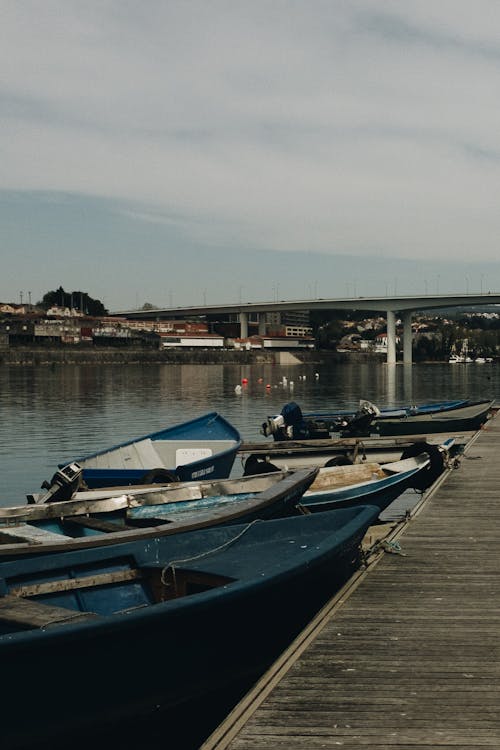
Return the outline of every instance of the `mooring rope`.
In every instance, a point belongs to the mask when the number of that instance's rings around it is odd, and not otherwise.
[[[170,561],[161,571],[161,583],[166,586],[170,585],[165,576],[170,568],[172,571],[173,582],[176,589],[177,587],[175,570],[175,566],[203,558],[230,546],[243,536],[252,526],[262,519],[254,519],[235,536],[222,544],[216,547],[193,556],[181,559]]]

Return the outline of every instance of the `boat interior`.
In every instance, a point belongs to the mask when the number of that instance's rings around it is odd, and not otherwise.
[[[13,575],[7,579],[0,579],[0,635],[28,630],[76,623],[101,616],[123,614],[159,603],[184,597],[210,590],[234,582],[233,578],[170,564],[145,562],[141,564],[133,556],[107,561],[105,565],[77,564],[52,570],[46,574],[39,572],[22,575]]]
[[[32,505],[16,508],[13,514],[0,515],[0,545],[58,543],[65,540],[146,528],[173,523],[189,514],[251,499],[276,485],[285,476],[281,471],[252,477],[210,482],[195,482],[177,485],[173,484],[157,489],[153,487],[136,495],[124,494],[115,498],[76,501],[39,505]],[[83,492],[82,496],[93,495]]]
[[[357,484],[362,482],[385,478],[388,474],[380,464],[376,463],[363,463],[350,465],[321,468],[309,490],[314,491],[325,489],[331,489],[335,487],[342,487]]]
[[[78,461],[82,467],[104,469],[108,468],[133,469],[171,468],[191,463],[234,448],[234,441],[228,440],[211,440],[209,447],[206,440],[152,440],[148,438],[109,450]]]

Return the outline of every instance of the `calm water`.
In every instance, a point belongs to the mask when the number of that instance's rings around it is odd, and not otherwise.
[[[51,477],[58,464],[108,446],[214,410],[218,411],[238,428],[244,440],[263,440],[259,432],[260,424],[268,414],[279,412],[287,400],[296,400],[304,410],[330,407],[355,407],[361,397],[382,406],[467,397],[500,399],[500,367],[496,365],[456,365],[438,364],[389,367],[373,363],[302,366],[157,365],[24,367],[0,366],[0,505],[23,504],[27,493],[38,490],[42,481]],[[245,378],[249,379],[241,394],[235,394],[235,388]],[[282,385],[283,377],[287,378],[288,386]]]
[[[79,456],[213,410],[218,411],[236,426],[245,440],[260,440],[259,426],[268,414],[279,412],[286,402],[295,399],[304,410],[332,407],[356,407],[361,397],[382,406],[467,397],[500,399],[500,365],[423,365],[388,367],[380,362],[321,366],[176,366],[162,365],[112,366],[0,367],[0,466],[1,472],[0,505],[24,503],[26,493],[38,490],[43,479],[51,477],[58,463],[67,462]],[[83,746],[120,747],[124,750],[140,747],[149,750],[167,746],[175,750],[194,750],[224,717],[239,697],[233,692],[207,705],[204,717],[197,706],[196,716],[180,713],[176,728],[164,723],[161,713],[109,732],[99,729],[97,736],[82,737]],[[241,394],[234,393],[243,378],[249,379]],[[51,743],[50,750],[59,750],[59,746]],[[287,378],[288,386],[282,385],[283,377]],[[49,750],[39,745],[36,750]]]

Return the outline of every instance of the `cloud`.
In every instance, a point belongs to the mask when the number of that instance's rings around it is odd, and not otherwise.
[[[39,2],[4,2],[0,36],[2,130],[0,188],[9,191],[53,191],[109,201],[140,223],[172,223],[190,241],[205,247],[222,247],[395,256],[410,258],[469,258],[472,246],[478,258],[495,259],[500,225],[495,197],[498,192],[500,141],[498,127],[500,104],[496,91],[500,48],[494,35],[499,6],[490,0],[408,4],[386,0],[241,2],[234,0],[175,2]]]

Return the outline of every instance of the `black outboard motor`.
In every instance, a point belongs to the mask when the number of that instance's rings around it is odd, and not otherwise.
[[[273,435],[275,441],[299,440],[309,438],[308,426],[303,417],[301,409],[297,403],[290,402],[283,407],[280,415],[268,418],[267,422],[262,423],[261,432],[266,436]]]
[[[369,435],[371,426],[376,417],[380,416],[380,411],[375,405],[368,401],[361,401],[358,411],[350,418],[346,419],[340,428],[343,437],[365,436]]]
[[[70,500],[79,488],[82,482],[83,469],[78,463],[73,462],[56,471],[49,483],[46,479],[40,486],[47,491],[35,498],[33,495],[27,495],[28,503],[34,503],[41,504],[49,502],[57,502]]]

